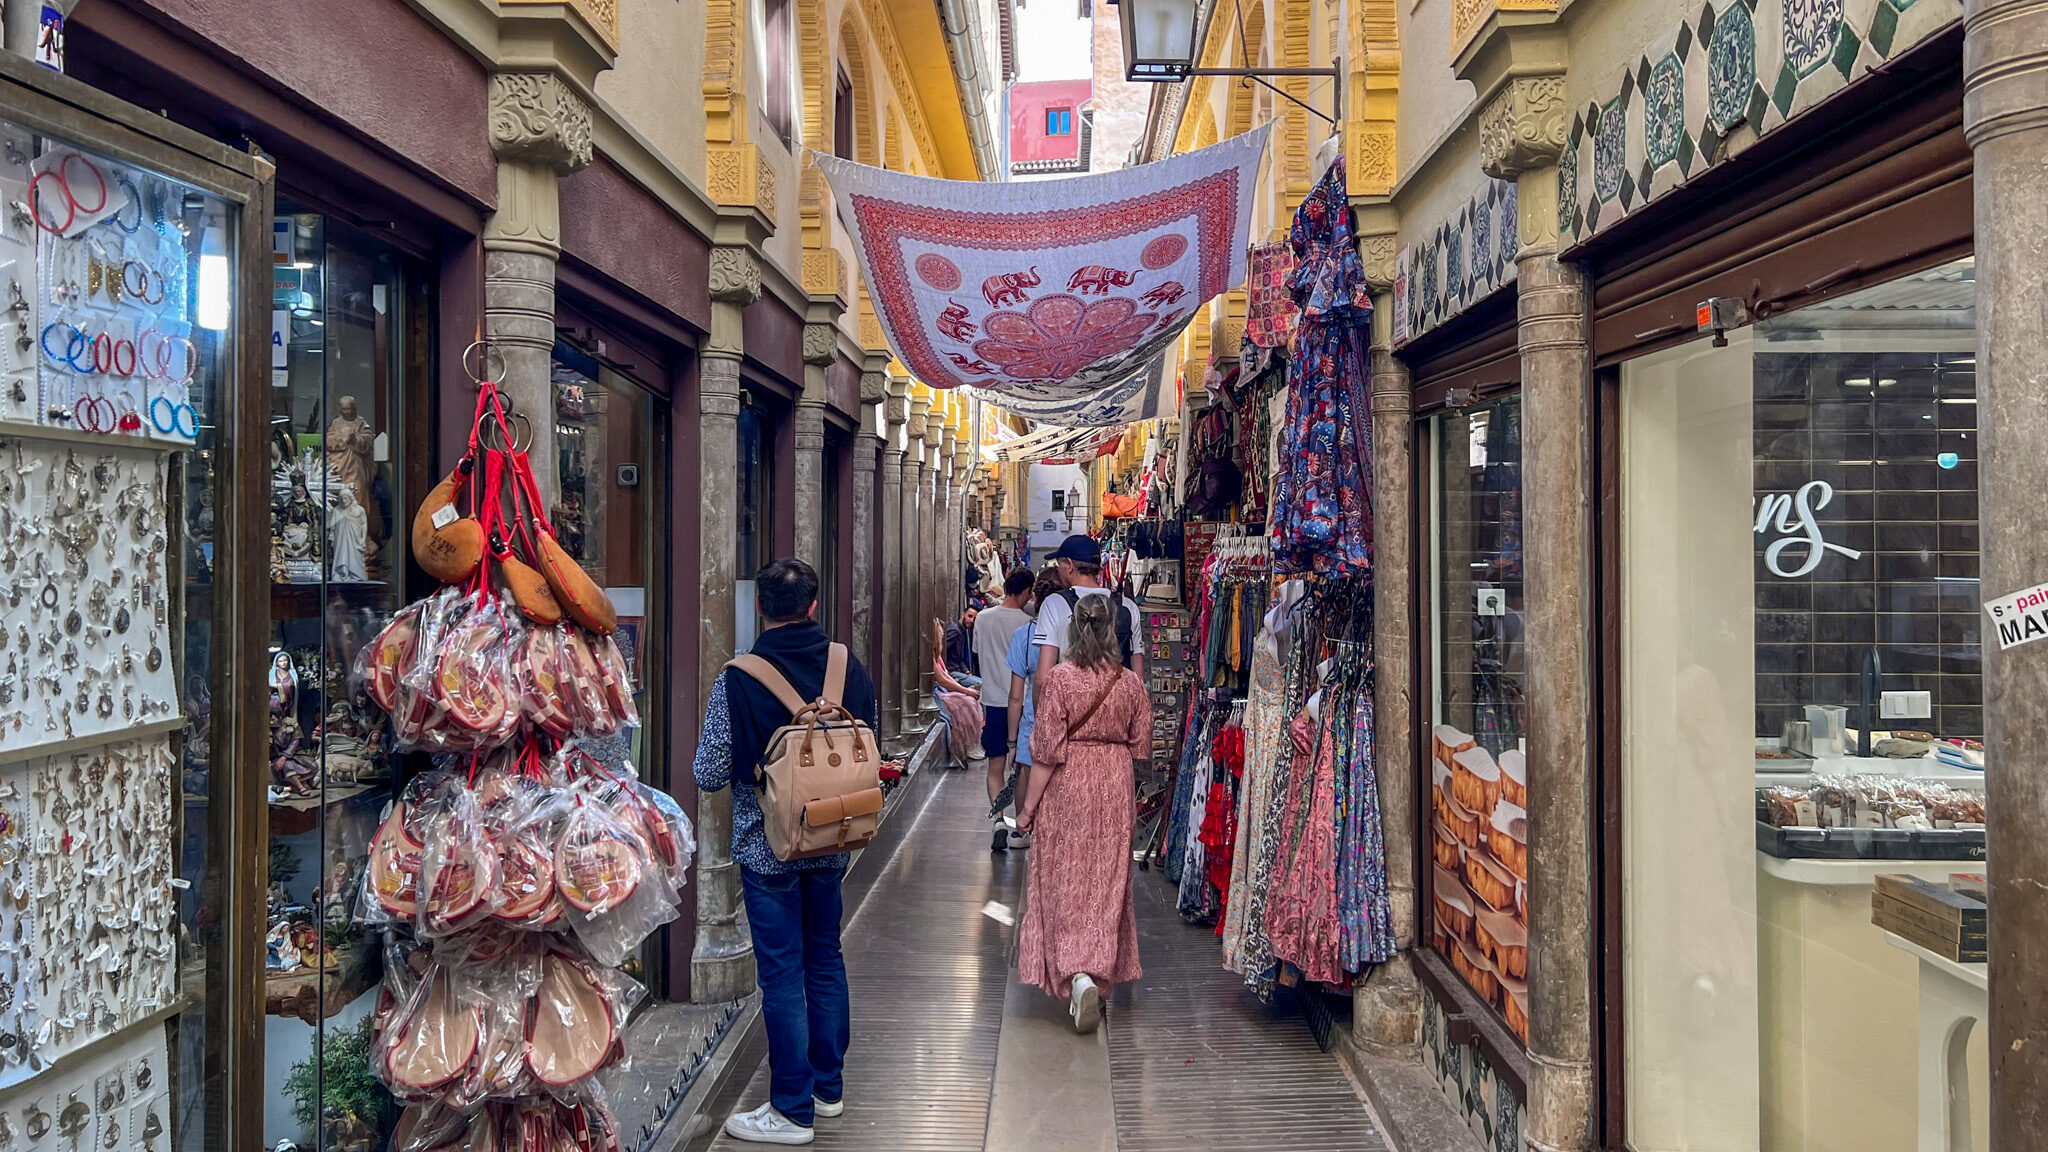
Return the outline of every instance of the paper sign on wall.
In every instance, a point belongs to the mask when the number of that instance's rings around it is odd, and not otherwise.
[[[1983,606],[1996,631],[1999,649],[2003,650],[2048,637],[2048,584],[2041,584],[2006,596],[1986,602]]]

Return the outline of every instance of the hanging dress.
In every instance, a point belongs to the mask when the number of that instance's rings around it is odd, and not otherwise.
[[[1289,286],[1302,315],[1289,360],[1286,420],[1269,529],[1276,572],[1338,576],[1364,573],[1370,565],[1371,423],[1368,403],[1370,296],[1352,234],[1342,158],[1338,158],[1297,210],[1289,236],[1297,261]]]

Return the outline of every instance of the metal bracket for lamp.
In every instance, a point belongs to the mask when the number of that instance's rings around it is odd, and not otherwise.
[[[1310,113],[1337,127],[1342,115],[1342,73],[1338,66],[1324,67],[1224,68],[1190,68],[1185,75],[1190,78],[1202,76],[1246,78],[1255,81],[1276,94],[1298,105]],[[1268,77],[1322,77],[1332,81],[1333,114],[1327,114],[1265,79]]]

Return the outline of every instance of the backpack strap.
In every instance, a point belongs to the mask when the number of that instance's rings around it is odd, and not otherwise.
[[[849,660],[849,650],[845,644],[833,643],[829,646],[827,669],[821,699],[826,704],[843,707],[844,692]]]
[[[733,658],[725,664],[725,668],[736,670],[750,677],[771,691],[775,697],[793,716],[807,707],[807,703],[774,665],[763,657],[750,653]]]

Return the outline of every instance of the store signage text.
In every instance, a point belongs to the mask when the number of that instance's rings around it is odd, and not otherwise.
[[[1986,602],[1983,607],[1996,629],[2000,651],[2048,637],[2048,584],[2042,584]]]
[[[1753,531],[1758,535],[1766,535],[1774,531],[1780,536],[1764,550],[1765,564],[1773,574],[1783,578],[1796,578],[1808,575],[1818,567],[1829,550],[1853,560],[1861,558],[1860,551],[1825,541],[1815,515],[1830,502],[1834,494],[1832,486],[1825,481],[1813,480],[1800,487],[1796,493],[1766,495],[1758,498]],[[1804,547],[1803,560],[1795,567],[1787,569],[1785,553],[1789,550]]]

